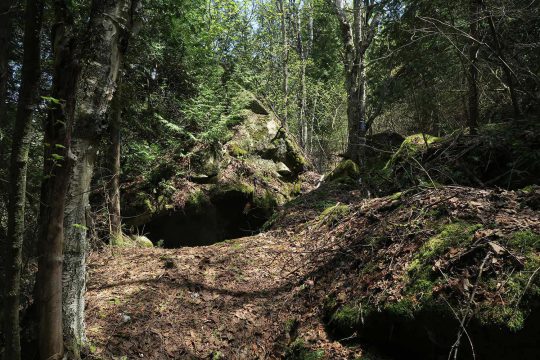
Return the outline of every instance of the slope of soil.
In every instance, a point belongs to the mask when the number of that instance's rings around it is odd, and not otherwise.
[[[383,198],[361,200],[358,193],[335,184],[322,186],[285,207],[269,226],[274,230],[255,236],[198,248],[165,249],[122,249],[113,254],[108,250],[91,255],[87,318],[91,358],[209,359],[358,359],[367,344],[417,355],[416,359],[446,357],[458,337],[459,358],[470,358],[470,342],[480,358],[506,358],[519,349],[521,358],[538,358],[540,351],[535,337],[538,312],[540,252],[540,191],[537,186],[521,191],[481,190],[462,187],[418,188]]]

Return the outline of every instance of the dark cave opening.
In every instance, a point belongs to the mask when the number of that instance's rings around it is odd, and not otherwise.
[[[270,210],[259,208],[254,205],[252,194],[239,191],[230,191],[215,197],[210,200],[201,204],[193,205],[186,205],[182,210],[172,211],[153,220],[138,230],[146,235],[155,245],[159,245],[165,248],[172,248],[202,246],[210,245],[225,240],[249,236],[258,233],[271,214]]]

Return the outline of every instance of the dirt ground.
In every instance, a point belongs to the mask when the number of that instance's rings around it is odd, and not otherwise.
[[[268,359],[281,358],[285,352],[285,346],[292,341],[297,331],[295,319],[302,317],[302,324],[310,323],[304,337],[313,347],[324,349],[326,355],[336,359],[348,358],[359,351],[348,349],[328,339],[315,311],[304,306],[309,302],[304,290],[314,284],[309,272],[314,268],[302,266],[309,254],[300,243],[282,231],[266,233],[204,247],[173,249],[138,249],[106,250],[92,255],[89,260],[89,283],[87,297],[87,333],[91,346],[90,358],[103,359],[141,358],[152,359]]]

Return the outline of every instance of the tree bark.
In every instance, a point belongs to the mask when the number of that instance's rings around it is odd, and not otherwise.
[[[49,114],[45,123],[44,148],[44,179],[41,192],[40,229],[38,248],[38,267],[36,297],[39,315],[39,325],[38,330],[40,359],[62,359],[64,355],[62,320],[62,275],[64,230],[63,226],[66,195],[72,158],[70,143],[78,69],[75,59],[75,50],[76,42],[73,33],[73,19],[65,1],[54,1],[55,21],[52,34],[54,65],[52,96],[56,100],[50,104]]]
[[[89,201],[90,185],[94,168],[97,146],[106,128],[106,116],[117,85],[117,81],[123,53],[126,49],[133,18],[138,6],[137,0],[118,0],[114,1],[94,0],[86,39],[83,43],[88,44],[81,61],[82,65],[79,83],[77,87],[73,137],[71,149],[76,160],[70,175],[70,182],[66,204],[64,226],[66,230],[64,248],[64,269],[63,273],[64,285],[63,302],[64,324],[64,340],[67,345],[71,358],[80,358],[80,347],[86,342],[84,320],[84,296],[86,284],[86,257],[88,248],[87,227],[87,215],[89,211]]]
[[[15,6],[15,0],[4,0],[0,2],[0,129],[5,129],[7,120],[7,92],[10,75],[9,62],[11,55],[11,42],[13,33],[13,29],[11,20],[14,15],[12,10]],[[0,131],[0,165],[5,166],[6,164],[4,150],[4,139],[5,135]]]
[[[12,28],[11,19],[13,15],[11,10],[14,4],[14,0],[5,0],[0,2],[0,167],[7,170],[7,162],[5,158],[5,134],[3,129],[6,129],[7,117],[7,89],[10,76],[9,65],[9,60],[11,56],[11,48]],[[0,254],[0,289],[5,289],[5,258],[6,254],[3,250]],[[4,329],[4,291],[0,290],[0,329]],[[0,199],[4,204],[8,204],[7,187],[3,182],[0,182]],[[7,230],[0,224],[0,249],[4,249],[6,245]]]
[[[282,116],[282,125],[286,130],[288,126],[288,106],[289,84],[289,71],[288,66],[289,56],[288,31],[287,27],[288,23],[288,14],[286,2],[285,0],[278,0],[278,4],[281,15],[281,26],[282,48],[282,73],[283,79],[282,88],[284,99],[284,104]]]
[[[7,359],[19,360],[21,356],[19,319],[20,295],[20,281],[22,261],[22,252],[25,224],[26,180],[32,115],[37,104],[40,78],[40,36],[43,14],[43,0],[27,0],[25,14],[25,30],[23,44],[24,56],[23,54],[22,79],[19,94],[15,126],[12,141],[9,182],[8,226],[5,253],[5,302],[4,306],[5,316],[4,324],[5,348],[5,355]]]
[[[115,93],[111,106],[110,123],[110,139],[109,158],[108,165],[111,178],[109,182],[108,193],[108,203],[110,227],[110,241],[111,245],[121,245],[122,241],[121,207],[120,200],[120,185],[119,181],[121,168],[121,137],[121,118],[122,106],[120,77],[118,87]]]
[[[500,37],[496,29],[492,14],[488,13],[487,19],[490,30],[493,40],[493,46],[495,50],[497,56],[501,64],[501,68],[504,74],[505,81],[508,88],[509,93],[513,109],[514,115],[517,119],[522,117],[522,111],[520,106],[518,97],[516,91],[514,81],[514,76],[510,67],[508,63],[503,49],[503,45],[500,39]],[[486,7],[484,0],[476,0],[481,4],[477,5]]]
[[[302,29],[302,21],[300,5],[296,5],[294,0],[293,0],[292,4],[295,11],[296,23],[296,37],[297,43],[296,50],[300,59],[299,77],[300,79],[300,90],[297,97],[299,113],[299,125],[300,145],[304,151],[307,149],[308,137],[308,126],[306,116],[306,104],[307,100],[306,79],[306,63],[308,54],[307,53],[308,49],[306,49],[303,42]]]
[[[365,145],[365,138],[371,124],[366,120],[366,92],[365,55],[376,33],[378,24],[377,17],[371,10],[368,16],[368,6],[373,6],[372,1],[353,0],[353,23],[349,21],[346,14],[344,0],[331,0],[340,25],[341,35],[344,48],[345,86],[347,93],[348,139],[346,157],[361,165],[364,161]]]
[[[468,88],[468,126],[471,134],[476,134],[477,132],[479,119],[479,106],[478,83],[478,71],[479,33],[479,20],[480,2],[477,0],[469,0],[469,33],[470,37],[469,52],[469,65]]]

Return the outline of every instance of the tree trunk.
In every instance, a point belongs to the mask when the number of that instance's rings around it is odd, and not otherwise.
[[[469,34],[471,38],[469,46],[469,65],[468,88],[468,126],[471,134],[477,134],[479,116],[479,106],[478,83],[478,71],[479,33],[479,18],[480,4],[478,0],[470,0],[469,7]]]
[[[27,0],[25,14],[24,53],[22,69],[22,80],[19,94],[16,120],[12,142],[9,183],[8,227],[5,254],[5,303],[4,307],[5,315],[4,331],[6,344],[5,351],[6,358],[16,360],[21,359],[19,318],[20,296],[20,281],[22,261],[22,250],[25,226],[26,179],[32,115],[37,104],[40,76],[40,36],[43,14],[43,2],[39,0]]]
[[[288,105],[289,83],[289,72],[288,65],[289,55],[288,32],[287,26],[288,24],[288,15],[286,1],[284,0],[278,0],[278,4],[280,9],[281,15],[281,25],[282,47],[282,72],[283,80],[282,89],[284,98],[283,102],[284,104],[282,116],[282,126],[287,130],[288,124]]]
[[[13,15],[11,9],[13,5],[13,0],[4,0],[0,2],[0,167],[7,170],[7,162],[5,158],[5,135],[2,129],[6,129],[7,117],[7,88],[9,80],[9,61],[11,53],[11,48],[10,43],[12,36],[12,32],[11,19]],[[0,288],[5,290],[5,251],[0,251]],[[0,325],[0,329],[4,329],[4,291],[0,289]],[[6,184],[0,181],[0,199],[4,204],[8,204],[8,193]],[[0,224],[0,249],[4,249],[6,245],[5,243],[7,230]],[[2,340],[0,334],[0,342]]]
[[[493,16],[489,12],[487,19],[492,36],[493,40],[493,46],[495,50],[497,56],[501,64],[501,68],[504,74],[505,81],[508,88],[509,93],[513,109],[514,115],[517,118],[521,118],[522,113],[515,87],[514,80],[514,76],[505,56],[503,49],[503,44],[502,44],[494,23]],[[480,3],[479,7],[483,4],[485,8],[485,3],[481,0],[475,0]]]
[[[7,120],[7,90],[10,77],[9,61],[11,56],[11,41],[13,33],[13,29],[11,21],[14,15],[13,7],[15,6],[15,0],[2,0],[0,3],[0,129],[5,129]],[[4,149],[5,151],[4,136],[6,135],[0,132],[0,166],[5,166],[7,162],[5,158]]]
[[[63,274],[64,284],[63,302],[64,322],[64,340],[67,345],[71,358],[79,358],[81,345],[85,343],[84,308],[84,296],[86,284],[86,258],[88,246],[87,231],[87,215],[89,211],[89,201],[90,185],[94,168],[97,146],[105,129],[106,116],[115,91],[123,54],[126,48],[134,14],[139,3],[134,0],[118,0],[111,2],[94,0],[89,28],[87,32],[85,55],[76,94],[76,105],[72,145],[71,149],[76,160],[70,175],[70,184],[67,197],[64,224],[66,231],[64,247],[64,270]]]
[[[45,125],[44,148],[44,180],[42,184],[40,216],[40,230],[38,248],[38,266],[36,299],[39,315],[39,327],[38,331],[40,359],[62,359],[64,352],[62,321],[62,276],[64,231],[63,226],[65,204],[70,168],[72,164],[72,154],[69,150],[74,106],[74,97],[78,71],[74,53],[75,42],[73,37],[72,18],[65,1],[56,1],[54,5],[55,19],[52,35],[54,66],[52,97],[57,100],[49,105],[50,109]]]
[[[299,77],[300,81],[300,90],[297,96],[297,101],[299,112],[299,130],[300,146],[306,151],[308,140],[307,141],[308,133],[308,129],[306,117],[306,100],[307,96],[306,89],[306,67],[307,51],[304,47],[302,33],[302,26],[300,4],[296,5],[294,0],[291,0],[291,7],[295,10],[294,15],[296,18],[296,26],[295,30],[296,34],[296,50],[300,59]]]
[[[110,139],[109,160],[108,162],[110,179],[108,189],[108,203],[110,227],[110,241],[111,245],[121,245],[122,241],[121,211],[119,182],[121,166],[120,160],[121,152],[120,132],[121,130],[121,117],[122,105],[120,79],[119,80],[119,86],[115,94],[111,105],[110,124]]]
[[[369,23],[367,16],[367,2],[363,2],[359,0],[353,0],[353,22],[351,26],[346,14],[344,0],[334,0],[332,2],[340,25],[342,41],[344,46],[345,86],[347,91],[348,141],[346,156],[350,159],[361,165],[363,164],[365,151],[365,137],[368,130],[368,125],[366,117],[366,92],[365,55],[375,35],[377,28],[377,17],[373,15],[371,23]]]
[[[360,75],[354,79],[356,79],[348,92],[348,106],[347,110],[348,120],[348,142],[346,155],[350,159],[360,165],[363,165],[364,159],[367,128],[366,121],[366,99],[365,78],[363,69],[360,69]]]
[[[307,48],[305,49],[304,58],[307,60],[311,55],[312,50],[313,46],[314,34],[313,6],[312,0],[309,0],[306,5],[309,7],[308,14],[308,35]],[[305,142],[306,140],[305,148],[310,155],[312,151],[313,126],[314,121],[312,116],[310,124],[307,117],[306,110],[304,110],[305,124]],[[305,81],[303,85],[305,94],[305,102],[304,106],[307,107],[307,89]],[[304,75],[304,82],[305,80],[305,68],[306,64],[304,62],[304,69],[303,67]]]

